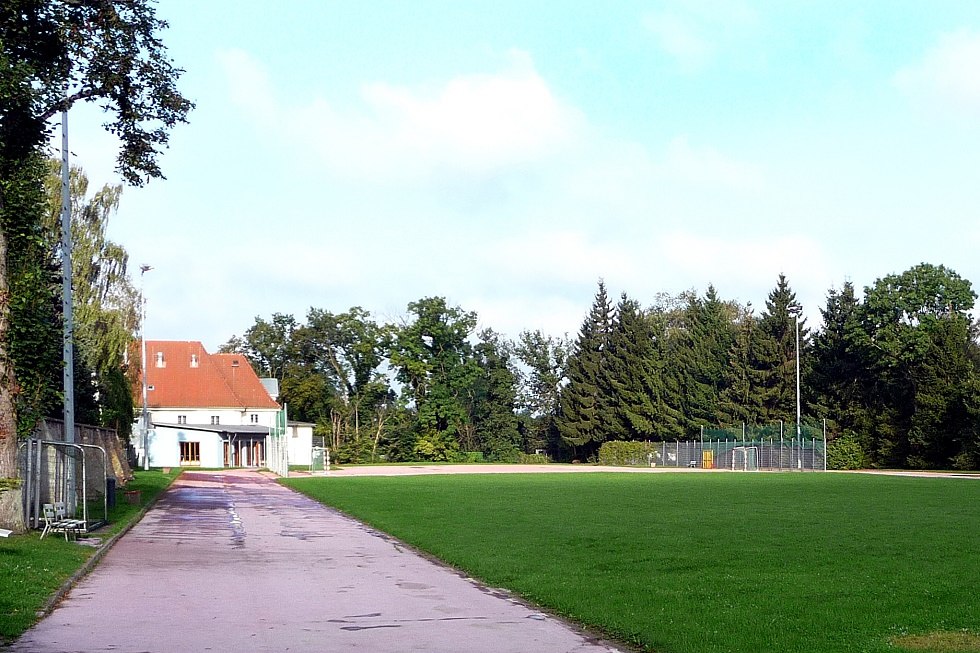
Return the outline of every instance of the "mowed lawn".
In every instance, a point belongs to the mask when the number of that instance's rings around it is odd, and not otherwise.
[[[790,473],[565,474],[552,474],[290,479],[283,482],[428,552],[493,586],[506,587],[542,606],[650,650],[669,652],[771,652],[897,651],[888,641],[895,636],[943,631],[980,633],[980,480]]]

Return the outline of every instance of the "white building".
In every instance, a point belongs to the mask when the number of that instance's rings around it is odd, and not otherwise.
[[[269,391],[275,391],[275,384],[263,384],[245,357],[239,354],[209,354],[199,341],[147,341],[147,404],[149,416],[148,449],[150,466],[159,467],[197,466],[204,467],[263,467],[266,461],[267,440],[282,409]],[[312,424],[291,423],[286,432],[290,464],[309,465],[312,447]],[[141,429],[135,428],[132,443],[142,457]],[[141,406],[142,397],[137,395],[136,402]]]

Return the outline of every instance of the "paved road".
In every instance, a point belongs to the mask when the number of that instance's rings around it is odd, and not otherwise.
[[[613,652],[619,650],[534,609],[403,549],[393,540],[289,490],[254,472],[185,472],[140,523],[119,540],[94,571],[74,588],[62,604],[10,648],[18,652],[162,652],[369,651],[572,653]]]

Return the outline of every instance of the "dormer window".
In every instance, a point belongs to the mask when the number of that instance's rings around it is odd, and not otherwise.
[[[231,363],[231,366],[234,367],[239,367],[239,360],[237,359],[233,359]]]
[[[166,364],[164,358],[164,353],[161,351],[156,353],[156,368],[165,368]]]
[[[196,354],[191,354],[190,366],[191,368],[195,368],[199,367],[199,362],[198,355]]]

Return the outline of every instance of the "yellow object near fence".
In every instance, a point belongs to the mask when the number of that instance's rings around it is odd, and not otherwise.
[[[714,468],[714,452],[711,450],[703,450],[702,453],[702,469],[710,469]]]

